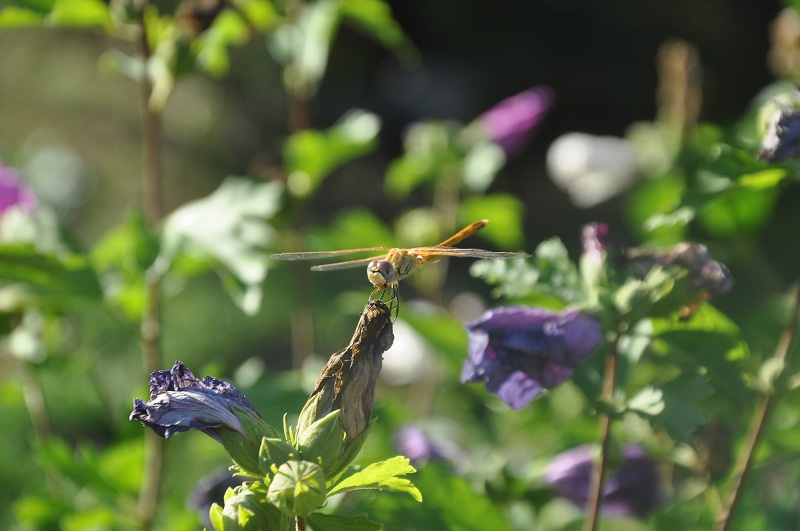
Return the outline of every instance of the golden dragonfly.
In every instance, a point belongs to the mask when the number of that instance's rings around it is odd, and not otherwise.
[[[372,251],[388,251],[385,255],[328,264],[316,265],[310,268],[315,271],[331,271],[367,265],[367,277],[374,288],[371,298],[379,291],[381,300],[388,289],[391,294],[389,301],[398,303],[399,281],[407,277],[425,263],[444,257],[466,257],[490,259],[523,259],[532,255],[522,252],[499,252],[470,248],[458,248],[452,247],[489,224],[489,220],[484,219],[471,224],[437,245],[404,249],[385,246],[329,251],[284,253],[274,254],[270,258],[277,260],[307,260],[331,258],[349,254]]]

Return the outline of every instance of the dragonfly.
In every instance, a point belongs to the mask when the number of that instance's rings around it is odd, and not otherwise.
[[[367,278],[374,288],[370,300],[379,292],[381,301],[388,291],[390,304],[396,303],[395,310],[399,313],[399,282],[410,275],[426,262],[434,262],[443,257],[465,257],[491,259],[521,259],[530,257],[530,254],[522,252],[499,252],[470,248],[458,248],[452,247],[489,224],[489,220],[484,219],[471,224],[437,245],[412,248],[394,248],[386,246],[329,251],[284,253],[274,254],[270,258],[277,260],[309,260],[331,258],[351,254],[373,251],[386,251],[386,255],[313,266],[312,271],[330,271],[367,266]]]

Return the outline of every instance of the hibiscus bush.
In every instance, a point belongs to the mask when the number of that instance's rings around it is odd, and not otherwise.
[[[476,7],[427,5],[410,18],[407,4],[375,0],[21,1],[0,3],[0,109],[0,404],[6,426],[0,447],[0,529],[367,529],[551,530],[794,529],[798,520],[800,419],[795,355],[800,299],[796,276],[799,254],[788,237],[800,221],[793,203],[800,150],[800,3],[744,21],[771,46],[758,57],[770,75],[736,71],[736,83],[721,84],[714,42],[727,25],[696,34],[699,44],[670,37],[651,43],[647,71],[631,66],[628,77],[602,74],[605,35],[638,35],[612,7],[540,3],[510,9],[502,23],[515,57],[486,52],[484,73],[468,82],[443,65],[458,63],[446,53],[430,57],[416,39],[431,22],[453,47],[480,61],[494,16],[473,16],[480,29],[467,45],[457,37]],[[489,221],[459,247],[518,253],[513,260],[435,257],[393,288],[373,290],[362,271],[383,246],[406,248],[434,245],[479,219]],[[327,258],[356,261],[359,268],[312,273],[309,262],[274,261],[271,254],[371,248],[372,252]],[[634,109],[620,125],[608,117],[624,110],[602,100],[611,93]],[[517,43],[532,43],[534,68],[523,68]],[[724,55],[744,64],[750,51],[726,45]],[[655,110],[632,101],[652,96]],[[646,91],[633,80],[653,79]],[[738,100],[707,96],[745,94]]]

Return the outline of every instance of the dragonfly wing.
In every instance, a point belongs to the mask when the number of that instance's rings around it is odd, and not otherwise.
[[[458,248],[433,246],[431,247],[421,247],[408,250],[409,252],[420,256],[423,260],[428,261],[440,256],[465,257],[493,259],[522,259],[530,257],[530,254],[522,252],[500,252],[469,248]]]
[[[328,258],[361,252],[380,251],[387,251],[391,249],[390,247],[371,247],[369,248],[363,248],[329,251],[295,252],[274,254],[270,256],[271,259],[278,260],[311,260]]]
[[[359,259],[348,261],[329,264],[316,265],[310,268],[314,271],[330,271],[353,268],[360,267],[364,267],[373,260],[383,259],[385,255],[379,255],[381,256],[363,259]]]

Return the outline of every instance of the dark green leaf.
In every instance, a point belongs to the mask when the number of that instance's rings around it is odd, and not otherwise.
[[[33,245],[23,244],[0,245],[0,284],[6,292],[5,303],[13,308],[19,308],[31,303],[38,304],[62,304],[71,299],[99,299],[102,295],[100,285],[94,271],[89,266],[85,257],[77,255],[67,255],[43,254],[37,251]]]
[[[662,428],[677,442],[692,444],[693,440],[692,436],[696,428],[702,423],[704,419],[697,401],[713,393],[713,389],[703,377],[698,374],[684,374],[662,385],[649,387],[633,398],[628,404],[629,410],[647,419],[655,429]]]
[[[378,531],[383,528],[380,524],[370,521],[366,514],[351,516],[347,516],[321,513],[317,512],[309,516],[306,520],[314,531]]]

